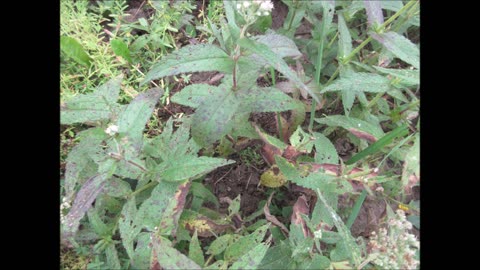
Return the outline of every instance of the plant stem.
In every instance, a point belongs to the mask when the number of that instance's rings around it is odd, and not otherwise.
[[[319,86],[320,84],[320,77],[322,65],[323,53],[324,41],[326,36],[325,31],[326,33],[325,25],[326,25],[325,21],[322,22],[321,31],[321,38],[318,50],[316,66],[315,79],[315,80]],[[310,119],[308,129],[311,133],[312,132],[314,119],[315,118],[316,100],[312,99],[311,109],[310,114]],[[326,18],[325,13],[327,12],[324,8],[323,15],[324,20]]]
[[[281,119],[280,112],[276,112],[277,124],[278,129],[278,133],[279,139],[284,140],[284,138],[282,138],[282,131],[283,129]],[[275,69],[272,67],[270,67],[271,81],[272,79],[272,86],[275,86],[276,84]]]
[[[157,181],[153,181],[140,188],[136,190],[128,195],[128,198],[130,198],[145,190],[155,186],[159,183]]]

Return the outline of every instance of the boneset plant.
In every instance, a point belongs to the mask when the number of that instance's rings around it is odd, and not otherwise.
[[[240,2],[224,1],[225,10],[228,22],[220,31],[215,25],[211,25],[212,29],[216,36],[220,46],[209,44],[188,45],[165,57],[147,73],[144,83],[160,78],[188,72],[211,71],[219,71],[225,75],[220,85],[198,84],[189,85],[171,98],[173,102],[196,108],[195,113],[192,117],[192,135],[196,142],[203,146],[209,146],[227,134],[233,137],[241,136],[257,138],[255,131],[248,121],[251,112],[276,112],[290,110],[302,111],[305,118],[303,104],[285,94],[275,87],[258,87],[256,81],[266,66],[270,66],[276,69],[297,86],[318,99],[313,90],[304,83],[282,58],[287,57],[300,57],[301,55],[293,41],[287,37],[270,32],[265,35],[247,37],[249,27],[254,24],[259,16],[268,15],[273,7],[272,3],[268,1],[246,1]]]

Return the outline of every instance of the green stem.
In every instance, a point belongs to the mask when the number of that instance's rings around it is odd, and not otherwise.
[[[318,50],[315,74],[315,78],[314,78],[318,85],[320,85],[320,77],[322,65],[323,54],[324,42],[326,35],[325,33],[326,31],[325,27],[326,23],[322,21],[321,32],[321,38]],[[312,99],[311,109],[310,114],[310,119],[308,129],[311,133],[312,132],[314,119],[315,118],[316,100]],[[325,17],[325,13],[327,12],[324,8],[323,17],[324,19]]]
[[[280,140],[284,141],[284,139],[282,135],[282,131],[283,129],[281,119],[280,112],[276,112],[277,123],[278,129],[278,135]],[[272,67],[270,67],[270,71],[272,83],[272,86],[275,86],[276,84],[275,69]]]
[[[136,190],[128,195],[128,198],[130,198],[145,190],[155,186],[159,183],[157,181],[153,181],[140,188]]]

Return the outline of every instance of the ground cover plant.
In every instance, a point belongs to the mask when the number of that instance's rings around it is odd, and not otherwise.
[[[235,1],[181,0],[160,1],[144,0],[98,1],[61,1],[61,143],[60,170],[61,268],[66,269],[415,269],[420,267],[420,250],[419,85],[419,1]]]

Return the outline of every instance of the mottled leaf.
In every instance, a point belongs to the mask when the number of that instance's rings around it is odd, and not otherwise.
[[[344,58],[352,52],[352,39],[344,18],[341,12],[337,14],[338,22],[339,40],[338,45],[339,43],[338,50],[338,56],[340,59]]]
[[[252,87],[252,88],[240,90],[239,97],[241,100],[241,104],[240,108],[243,110],[248,110],[254,112],[276,112],[290,110],[295,109],[303,105],[292,98],[278,89],[271,87]]]
[[[140,143],[143,137],[143,131],[147,122],[150,118],[153,112],[155,106],[163,93],[163,90],[158,88],[153,88],[136,96],[119,117],[118,124],[118,129],[119,133],[125,136],[128,136],[132,143],[136,144]]]
[[[206,101],[213,98],[218,95],[224,90],[219,87],[206,84],[193,84],[185,87],[179,92],[174,95],[171,99],[172,102],[191,107],[196,108]]]
[[[302,81],[296,74],[286,63],[281,57],[273,52],[267,45],[251,40],[247,38],[242,38],[238,40],[238,45],[245,49],[249,50],[254,53],[262,57],[266,62],[272,66],[290,80],[298,87],[306,91],[318,102],[320,102],[318,97],[310,88],[305,85]]]
[[[141,85],[142,85],[152,80],[167,76],[176,75],[181,73],[207,71],[211,71],[216,70],[225,73],[232,73],[234,65],[234,61],[221,49],[215,45],[207,44],[199,44],[195,45],[188,45],[163,57],[159,63],[155,64],[147,74]]]
[[[420,55],[419,48],[413,43],[409,40],[403,36],[397,33],[393,32],[388,32],[380,34],[372,33],[371,34],[372,37],[383,45],[392,53],[397,57],[409,64],[418,69],[420,68]]]
[[[143,227],[136,223],[134,221],[136,217],[137,210],[135,197],[132,197],[124,204],[119,220],[118,224],[120,235],[122,239],[123,246],[127,252],[128,256],[133,260],[134,256],[133,244],[136,237],[140,232]]]
[[[269,244],[261,243],[260,243],[252,249],[242,256],[234,263],[232,265],[229,269],[257,269],[257,267],[261,262],[265,255],[269,247]]]
[[[287,57],[293,57],[293,58],[302,56],[293,40],[285,36],[278,34],[271,30],[267,30],[267,32],[265,35],[253,36],[253,40],[266,45],[269,46],[272,51],[273,52],[282,58]]]
[[[208,269],[217,270],[221,270],[225,269],[226,270],[228,267],[228,261],[219,260],[206,267],[202,269],[206,270]]]
[[[183,254],[176,249],[172,247],[168,240],[162,237],[152,236],[152,241],[153,247],[152,252],[157,256],[152,256],[151,267],[156,265],[158,262],[158,266],[163,269],[201,269],[201,267],[193,261]]]
[[[360,137],[366,139],[370,141],[375,141],[384,135],[384,133],[380,126],[371,124],[371,123],[362,120],[341,115],[330,115],[332,116],[327,116],[323,118],[318,118],[314,120],[318,123],[333,127],[342,127],[352,132],[355,136]]]
[[[205,262],[204,259],[202,248],[201,249],[200,243],[197,236],[197,232],[195,231],[191,239],[189,246],[189,252],[188,257],[192,260],[197,264],[201,266],[203,266]]]
[[[118,257],[117,251],[113,242],[112,244],[108,245],[108,246],[105,250],[106,259],[107,263],[107,268],[110,269],[121,269],[121,266],[120,261]]]
[[[173,182],[178,181],[182,181],[188,179],[192,179],[197,178],[202,175],[207,173],[219,167],[234,163],[236,162],[232,160],[228,160],[221,158],[215,158],[204,156],[199,157],[187,156],[180,156],[175,160],[169,160],[164,162],[160,164],[156,170],[161,176],[161,180]]]
[[[102,237],[111,236],[112,232],[110,228],[104,223],[100,217],[96,208],[92,206],[87,212],[88,219],[90,224],[92,228],[98,236]]]
[[[420,84],[420,74],[419,70],[403,69],[391,69],[375,66],[372,67],[382,73],[390,75],[394,78],[397,78],[401,80],[400,83],[405,85],[408,86],[416,86]]]
[[[234,261],[238,259],[259,244],[263,239],[271,223],[269,223],[263,226],[262,226],[255,230],[252,234],[242,237],[231,245],[227,247],[225,251],[224,258],[225,260]]]
[[[85,51],[85,50],[81,44],[75,39],[71,37],[65,36],[61,36],[60,41],[60,47],[63,52],[67,55],[73,59],[78,63],[83,65],[88,66],[90,65],[91,59]]]
[[[227,234],[223,235],[214,240],[210,245],[206,253],[206,254],[213,255],[217,255],[223,252],[227,247],[230,243],[232,239],[232,235],[230,234]]]
[[[257,269],[296,269],[295,264],[291,257],[292,253],[291,247],[283,241],[278,244],[268,249],[263,259]]]
[[[87,180],[77,194],[72,206],[67,216],[66,216],[63,233],[63,236],[68,239],[74,236],[78,229],[81,220],[92,205],[98,194],[100,194],[107,179],[106,174],[101,174],[94,176]]]
[[[146,232],[143,232],[138,235],[137,242],[133,256],[132,258],[131,256],[131,261],[132,269],[148,269],[150,265],[151,253],[152,248],[151,245],[151,237],[150,239],[151,234]]]
[[[315,139],[314,143],[315,147],[315,162],[317,163],[321,163],[338,164],[339,160],[338,154],[336,149],[335,147],[327,137],[320,133],[313,132]]]
[[[307,259],[302,262],[298,267],[300,269],[304,269],[308,270],[309,269],[313,270],[318,269],[328,269],[330,266],[330,261],[328,257],[319,255],[320,254],[313,254],[313,258],[307,257]]]
[[[114,177],[107,181],[107,182],[105,186],[104,187],[104,193],[108,195],[108,196],[117,197],[125,197],[131,193],[131,187],[129,183],[116,177]]]
[[[387,92],[390,88],[390,80],[383,76],[377,74],[358,72],[359,73],[351,72],[345,74],[345,76],[341,78],[334,81],[333,83],[322,89],[321,93],[336,91],[366,92],[374,93]]]
[[[120,105],[115,102],[118,99],[121,83],[123,76],[121,75],[110,80],[106,83],[98,87],[91,93],[78,95],[66,101],[66,103],[61,105],[60,120],[61,124],[70,124],[105,120],[113,117],[120,109]]]

